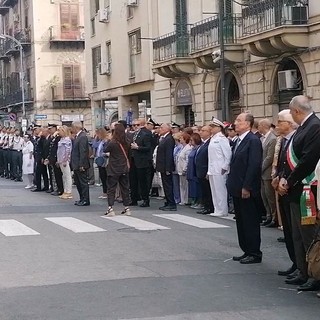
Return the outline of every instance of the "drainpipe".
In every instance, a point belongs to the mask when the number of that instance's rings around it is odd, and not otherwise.
[[[203,74],[201,81],[201,124],[204,125],[205,123],[205,84],[208,72],[206,70]]]
[[[248,62],[246,58],[245,61],[245,89],[246,87],[245,91],[246,89],[245,100],[245,105],[247,111],[248,109],[248,71],[247,64]]]
[[[169,86],[170,102],[170,124],[172,123],[173,119],[173,106],[172,97],[173,93],[172,92],[172,88],[173,84],[171,80],[169,80]]]

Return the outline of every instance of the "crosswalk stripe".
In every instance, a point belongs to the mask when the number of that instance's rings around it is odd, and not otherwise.
[[[170,220],[181,223],[199,228],[228,228],[230,227],[220,224],[209,221],[199,219],[183,215],[177,214],[153,214],[154,216]]]
[[[106,230],[88,223],[73,217],[55,217],[51,218],[44,218],[47,220],[54,223],[75,233],[84,233],[97,232],[101,232],[106,231]]]
[[[124,216],[119,216],[109,217],[103,216],[101,217],[127,226],[132,227],[138,230],[148,231],[155,230],[166,230],[170,229],[170,228],[146,221],[134,217]]]
[[[15,236],[20,236],[35,235],[39,235],[39,233],[23,224],[15,220],[11,219],[7,220],[0,220],[0,233],[1,233],[6,236],[10,237]]]

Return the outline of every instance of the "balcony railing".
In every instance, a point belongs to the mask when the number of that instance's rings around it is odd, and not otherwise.
[[[80,85],[76,85],[72,84],[74,85],[65,85],[57,86],[52,88],[52,99],[53,101],[57,101],[72,100],[70,101],[77,100],[88,100],[88,97],[85,92],[85,88],[84,85],[78,84]]]
[[[18,0],[0,0],[0,7],[11,7],[15,6],[18,2]]]
[[[167,34],[158,38],[153,41],[153,46],[154,62],[159,62],[164,61],[175,58],[181,58],[189,56],[189,34],[185,35],[178,36],[175,31],[171,33]]]
[[[72,28],[69,26],[53,26],[49,28],[50,36],[50,41],[53,42],[57,41],[60,42],[69,42],[67,41],[76,42],[83,42],[85,41],[83,28]]]
[[[302,1],[296,0],[264,0],[258,2],[254,1],[246,7],[242,9],[243,29],[243,36],[246,36],[269,30],[273,29],[280,26],[295,25],[303,25],[308,23],[308,0],[304,1],[305,5],[301,5]]]
[[[211,17],[194,24],[191,28],[191,52],[199,51],[200,50],[215,46],[219,44],[219,15],[215,15]],[[224,28],[223,32],[225,44],[235,44],[241,36],[242,28],[242,20],[241,15],[237,14],[231,14],[224,17]]]
[[[32,32],[23,30],[21,31],[16,32],[14,36],[22,45],[26,45],[31,44],[31,33]]]
[[[3,92],[3,90],[1,90],[0,95],[0,108],[3,107],[15,105],[23,103],[22,102],[22,92],[21,88],[12,88],[8,87],[9,91]],[[27,102],[33,101],[32,91],[30,87],[29,87],[25,89],[25,97],[24,101]]]

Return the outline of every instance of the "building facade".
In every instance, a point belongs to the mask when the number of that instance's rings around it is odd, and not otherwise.
[[[319,102],[320,98],[320,53],[319,48],[320,8],[316,0],[248,0],[242,1],[224,0],[222,22],[224,63],[225,69],[223,87],[221,91],[221,72],[220,68],[221,48],[220,44],[221,26],[219,22],[219,1],[209,0],[190,1],[186,0],[144,0],[100,1],[96,0],[93,8],[87,8],[85,12],[90,12],[85,19],[85,25],[91,28],[91,35],[87,35],[87,72],[90,83],[94,119],[96,124],[115,119],[112,114],[122,118],[126,117],[131,109],[136,114],[144,115],[141,108],[143,101],[147,102],[147,112],[158,122],[174,122],[188,125],[205,123],[214,116],[225,120],[233,121],[237,114],[245,110],[252,112],[257,118],[274,118],[280,110],[287,108],[292,97],[299,94],[309,95],[316,112],[320,112]],[[226,104],[226,119],[222,118],[221,94],[223,90]],[[137,43],[132,44],[130,35],[137,30]],[[139,96],[141,91],[150,92],[149,100]],[[135,65],[135,77],[130,77],[133,67]],[[112,107],[108,107],[108,101],[112,101]]]
[[[73,121],[83,121],[86,127],[91,128],[91,112],[90,103],[85,84],[84,33],[84,8],[82,0],[53,0],[49,1],[37,0],[0,0],[1,28],[0,44],[1,76],[0,110],[3,115],[3,122],[11,124],[15,114],[17,123],[23,118],[27,118],[28,124],[35,123],[45,125],[49,122],[68,125]],[[19,43],[21,44],[23,57],[21,66]],[[14,37],[18,42],[14,41],[9,37]],[[24,86],[24,95],[21,93]]]
[[[111,0],[85,1],[86,55],[87,75],[89,95],[91,99],[93,123],[95,127],[107,125],[118,119],[126,119],[129,124],[133,118],[145,115],[153,104],[154,76],[152,69],[152,20],[154,14],[153,9],[153,0],[123,0],[119,1]]]

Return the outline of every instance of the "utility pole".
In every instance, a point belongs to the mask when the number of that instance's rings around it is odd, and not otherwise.
[[[222,117],[221,121],[226,121],[227,119],[226,99],[225,94],[226,94],[225,85],[225,51],[224,53],[225,48],[224,43],[224,27],[225,23],[224,8],[224,0],[219,0],[219,33],[220,55],[220,98]]]

